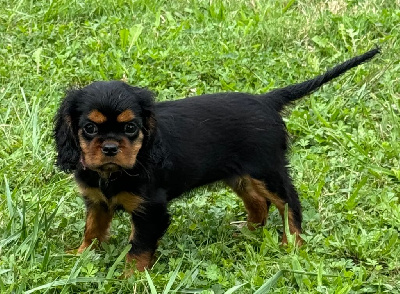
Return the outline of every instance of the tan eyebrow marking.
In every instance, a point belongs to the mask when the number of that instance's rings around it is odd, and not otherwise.
[[[104,123],[107,119],[107,117],[103,114],[97,110],[94,110],[89,113],[88,118],[92,121],[98,124]]]
[[[128,122],[134,119],[135,117],[134,113],[130,110],[129,109],[124,111],[117,116],[117,122],[121,122],[120,123],[124,122]]]

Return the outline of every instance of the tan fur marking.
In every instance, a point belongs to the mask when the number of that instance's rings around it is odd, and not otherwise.
[[[250,179],[250,180],[257,191],[259,193],[265,198],[267,199],[277,207],[280,212],[285,210],[284,209],[285,203],[283,202],[281,198],[274,193],[270,192],[265,186],[265,184],[261,181],[251,178]]]
[[[91,200],[92,203],[97,203],[95,204],[102,202],[107,202],[107,198],[104,195],[100,190],[99,188],[87,187],[83,185],[79,185],[79,189],[82,195]]]
[[[81,193],[84,197],[89,199],[93,204],[98,204],[102,202],[106,203],[109,208],[113,210],[119,205],[123,207],[127,212],[132,213],[140,209],[140,205],[145,201],[140,197],[132,193],[124,191],[114,196],[109,199],[106,198],[99,188],[87,187],[84,185],[78,185]]]
[[[111,207],[115,208],[113,207],[120,205],[129,213],[133,213],[134,211],[138,210],[140,206],[144,201],[141,197],[138,196],[128,192],[122,192],[111,198]]]
[[[95,123],[99,124],[104,123],[107,119],[107,117],[99,111],[98,110],[94,110],[89,113],[88,118]]]
[[[87,212],[84,239],[81,245],[78,250],[79,253],[83,252],[93,241],[95,238],[100,242],[106,241],[108,238],[109,230],[112,218],[112,212],[104,210],[104,208],[99,205],[94,204],[93,206],[90,206]]]
[[[154,262],[153,254],[150,252],[144,252],[138,255],[132,255],[128,253],[126,257],[126,262],[129,264],[135,261],[137,270],[139,271],[143,271],[146,269],[150,269],[152,266]]]
[[[255,229],[254,224],[259,225],[265,225],[267,217],[268,217],[269,205],[264,197],[258,193],[253,186],[250,176],[236,179],[232,182],[227,182],[236,193],[243,201],[247,212],[248,212],[248,220],[247,225],[250,231]]]
[[[121,122],[120,123],[124,122],[128,122],[134,119],[135,117],[134,113],[130,110],[129,109],[124,111],[117,116],[117,122]]]
[[[90,246],[94,239],[96,239],[100,242],[106,241],[108,238],[109,230],[112,218],[112,211],[106,208],[102,203],[107,203],[107,199],[100,190],[99,188],[88,187],[82,183],[78,183],[78,187],[84,198],[88,199],[90,201],[90,205],[88,205],[86,215],[86,222],[85,226],[84,239],[81,245],[78,249],[79,253],[83,252],[86,248]]]
[[[273,193],[268,190],[263,182],[255,179],[251,178],[251,181],[258,192],[261,194],[272,203],[276,206],[281,216],[284,224],[285,221],[284,219],[285,203],[280,197]],[[299,229],[295,224],[294,218],[290,207],[288,207],[288,224],[290,233],[296,235],[296,243],[301,246],[302,240],[300,236],[301,231]],[[282,242],[283,244],[287,244],[287,237],[284,231]]]
[[[142,144],[144,136],[142,132],[143,131],[139,131],[138,137],[135,141],[131,143],[127,138],[125,138],[120,142],[120,146],[119,147],[121,151],[116,157],[116,160],[120,166],[126,167],[130,167],[130,168],[135,164],[137,155],[139,151],[142,146]]]
[[[102,145],[99,139],[95,138],[89,142],[84,138],[82,134],[82,130],[79,130],[78,133],[79,141],[86,167],[93,170],[100,171],[102,170],[98,169],[103,165],[109,163],[114,163],[119,166],[123,168],[132,168],[136,162],[136,158],[139,151],[142,146],[144,136],[142,131],[139,131],[138,138],[131,143],[127,138],[122,138],[119,144],[119,148],[120,152],[116,156],[110,157],[105,156],[102,151]]]
[[[101,149],[101,144],[97,137],[93,139],[93,140],[89,142],[84,139],[82,134],[82,130],[79,130],[78,133],[79,141],[82,152],[83,157],[87,166],[98,165],[100,165],[102,160],[104,156]]]

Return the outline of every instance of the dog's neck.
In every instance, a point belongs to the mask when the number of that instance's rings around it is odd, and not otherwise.
[[[98,184],[100,189],[107,198],[109,198],[113,196],[112,190],[113,191],[115,187],[112,186],[112,183],[118,179],[118,177],[120,177],[122,172],[121,171],[117,171],[115,172],[98,172],[99,176],[99,184]]]
[[[99,182],[103,182],[107,184],[107,185],[111,182],[116,180],[117,178],[121,176],[122,172],[123,171],[119,170],[114,172],[104,171],[98,171],[99,178],[100,176]]]

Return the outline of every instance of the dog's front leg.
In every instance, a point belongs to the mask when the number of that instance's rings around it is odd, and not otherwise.
[[[148,202],[142,205],[141,209],[132,214],[132,232],[130,238],[130,242],[133,246],[126,256],[128,266],[135,260],[137,271],[144,271],[145,268],[150,269],[154,262],[154,254],[158,244],[159,239],[164,235],[170,223],[170,217],[167,210],[167,203],[166,202]],[[127,271],[125,275],[130,275],[132,272]]]
[[[84,235],[84,239],[81,245],[78,249],[78,253],[82,252],[89,246],[90,246],[94,239],[96,239],[100,242],[106,241],[108,237],[110,224],[112,219],[112,213],[109,208],[107,204],[102,202],[93,203],[86,201],[86,208],[87,211],[86,216],[86,222]]]

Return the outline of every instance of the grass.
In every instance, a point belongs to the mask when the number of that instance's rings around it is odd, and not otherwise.
[[[0,146],[0,293],[235,293],[400,293],[400,157],[400,83],[399,79],[400,61],[400,1],[371,0],[227,1],[96,0],[0,1]],[[309,78],[346,59],[376,46],[382,46],[382,54],[371,62],[351,71],[312,95],[296,103],[285,115],[292,145],[290,161],[293,178],[301,197],[304,213],[304,247],[281,246],[279,240],[283,227],[276,210],[272,212],[267,226],[251,232],[231,226],[230,221],[245,220],[246,216],[241,201],[224,186],[200,188],[172,204],[173,222],[160,244],[157,263],[149,272],[136,274],[128,280],[119,279],[124,267],[124,259],[130,227],[127,215],[120,214],[113,220],[111,240],[98,251],[86,252],[79,256],[67,253],[80,245],[84,226],[84,207],[71,176],[59,172],[54,165],[55,152],[52,137],[52,118],[66,89],[71,85],[84,85],[94,80],[124,79],[132,84],[148,87],[157,93],[158,100],[171,100],[197,94],[225,91],[240,91],[260,93]]]

